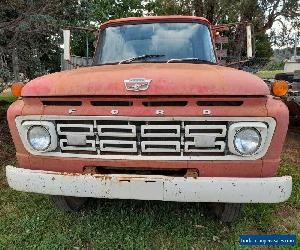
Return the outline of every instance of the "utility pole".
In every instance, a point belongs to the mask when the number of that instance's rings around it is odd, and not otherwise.
[[[297,54],[297,50],[298,38],[298,32],[297,30],[295,34],[295,38],[294,53],[294,58],[296,59]]]

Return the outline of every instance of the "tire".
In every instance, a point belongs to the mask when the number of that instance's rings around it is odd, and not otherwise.
[[[83,206],[86,202],[88,198],[75,197],[67,196],[50,196],[50,198],[52,201],[55,207],[61,210],[69,212],[79,211]]]
[[[243,204],[239,203],[217,203],[213,204],[213,211],[214,213],[221,222],[227,223],[231,223],[237,220],[239,217],[242,210]]]
[[[293,82],[294,76],[294,74],[292,73],[279,73],[275,75],[275,80],[284,80],[289,82]]]

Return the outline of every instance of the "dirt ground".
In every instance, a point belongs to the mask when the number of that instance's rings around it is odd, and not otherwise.
[[[297,166],[298,166],[300,172],[300,124],[299,127],[294,126],[289,128],[288,134],[285,143],[283,153],[284,159]]]

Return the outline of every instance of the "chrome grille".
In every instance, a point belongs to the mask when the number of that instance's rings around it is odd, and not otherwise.
[[[227,160],[254,160],[259,159],[265,155],[270,145],[276,125],[276,121],[270,117],[150,117],[110,116],[65,116],[43,115],[32,115],[28,116],[20,116],[16,118],[16,125],[22,141],[27,151],[34,155],[41,156],[87,158],[114,160],[160,160],[165,161],[174,160],[179,161],[200,160],[204,161]],[[239,126],[257,127],[261,129],[262,140],[262,144],[257,154],[248,156],[238,155],[233,148],[233,135]],[[28,141],[27,135],[29,127],[36,125],[45,126],[49,131],[52,137],[52,143],[47,151],[42,152],[34,150],[31,146]]]
[[[212,156],[216,155],[223,156],[227,153],[226,143],[227,129],[229,121],[222,121],[178,120],[172,119],[168,120],[156,118],[152,118],[140,120],[136,117],[129,120],[111,119],[59,120],[55,120],[61,153],[67,154],[118,155],[155,156]]]

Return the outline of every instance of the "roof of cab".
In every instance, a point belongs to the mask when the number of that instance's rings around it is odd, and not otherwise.
[[[127,23],[136,23],[141,22],[139,23],[147,22],[151,22],[170,21],[179,21],[194,22],[198,22],[205,23],[209,25],[210,25],[210,23],[206,18],[202,17],[190,16],[185,16],[174,15],[170,16],[155,16],[135,17],[131,17],[118,19],[110,20],[100,25],[100,29],[103,29],[109,26],[117,25],[121,25]]]

